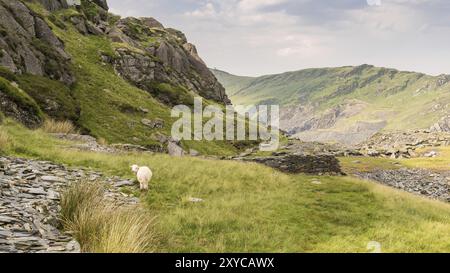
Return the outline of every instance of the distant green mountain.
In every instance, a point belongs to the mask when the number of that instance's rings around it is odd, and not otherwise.
[[[349,67],[309,69],[279,74],[256,77],[241,77],[217,70],[212,71],[225,88],[228,95],[234,104],[279,104],[281,108],[281,125],[283,129],[288,131],[301,139],[309,141],[313,140],[331,142],[337,141],[349,144],[355,144],[361,142],[381,130],[389,131],[415,129],[427,129],[449,114],[450,96],[450,76],[444,75],[434,77],[420,73],[399,71],[394,69],[380,68],[369,65],[363,65],[355,67]]]
[[[211,70],[219,81],[223,84],[226,84],[226,91],[228,96],[233,96],[240,91],[251,85],[254,80],[257,78],[254,77],[238,76],[219,70],[215,69],[211,69]]]

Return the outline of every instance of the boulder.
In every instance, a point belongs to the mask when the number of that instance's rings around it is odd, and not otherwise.
[[[189,155],[195,157],[200,155],[200,151],[199,153],[198,151],[194,149],[190,149],[189,151]]]
[[[152,28],[157,28],[164,29],[164,26],[158,21],[152,17],[141,17],[140,19],[143,23],[146,26]]]
[[[165,122],[164,120],[158,118],[154,120],[144,119],[141,120],[141,123],[152,129],[160,129],[164,128]]]
[[[171,141],[170,141],[167,146],[169,155],[176,157],[180,157],[184,156],[185,152],[184,152],[183,148],[180,147],[177,142]]]

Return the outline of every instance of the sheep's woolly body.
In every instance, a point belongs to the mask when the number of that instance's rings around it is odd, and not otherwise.
[[[149,182],[151,181],[153,174],[151,170],[147,167],[139,167],[139,168],[137,171],[137,179],[140,184],[141,191],[142,190],[148,190],[149,188]]]

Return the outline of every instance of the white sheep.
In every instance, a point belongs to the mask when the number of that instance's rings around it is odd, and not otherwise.
[[[148,190],[149,188],[149,182],[151,181],[153,174],[150,168],[143,166],[145,167],[140,167],[137,165],[133,165],[132,167],[131,165],[131,170],[136,173],[137,177],[138,182],[139,181],[141,190]]]

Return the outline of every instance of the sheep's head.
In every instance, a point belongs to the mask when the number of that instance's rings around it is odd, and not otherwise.
[[[132,171],[136,173],[138,172],[139,168],[139,166],[137,165],[132,165],[131,168]]]

